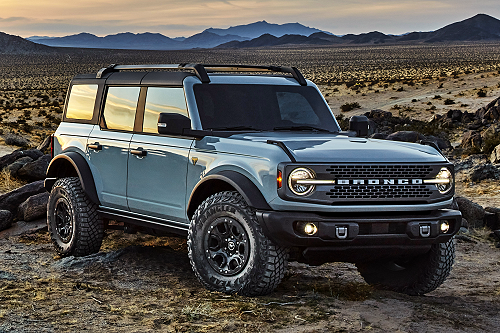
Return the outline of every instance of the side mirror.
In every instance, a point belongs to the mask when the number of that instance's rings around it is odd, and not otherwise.
[[[364,137],[368,136],[369,124],[368,118],[365,116],[352,116],[349,121],[349,130],[352,131],[356,132],[356,136],[360,137]]]
[[[157,126],[159,134],[174,135],[183,135],[183,131],[186,129],[191,129],[191,120],[187,117],[183,115],[175,113],[160,113],[158,119],[158,124]]]

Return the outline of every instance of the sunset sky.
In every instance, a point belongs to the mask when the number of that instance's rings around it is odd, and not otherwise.
[[[430,0],[426,1],[414,0],[234,0],[223,1],[185,0],[124,0],[110,1],[106,0],[70,1],[54,0],[50,1],[38,0],[0,0],[0,31],[24,37],[35,35],[52,36],[61,36],[83,32],[91,33],[101,36],[123,32],[158,32],[171,37],[189,36],[210,27],[222,28],[264,20],[270,23],[292,23],[296,22],[340,35],[350,33],[361,33],[377,30],[387,34],[400,34],[413,31],[429,31],[438,29],[450,23],[465,19],[482,12],[500,19],[500,5],[498,0]]]

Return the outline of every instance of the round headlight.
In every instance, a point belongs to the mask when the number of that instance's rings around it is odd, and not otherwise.
[[[441,194],[444,194],[448,192],[452,189],[453,185],[453,176],[451,172],[448,168],[444,167],[439,171],[435,179],[442,182],[437,183],[436,185],[438,189]]]
[[[314,174],[311,170],[304,168],[297,168],[291,172],[288,178],[288,185],[291,191],[295,194],[300,196],[304,196],[309,194],[313,192],[315,188],[315,185],[307,184],[301,184],[300,181],[303,180],[309,180],[315,178]]]

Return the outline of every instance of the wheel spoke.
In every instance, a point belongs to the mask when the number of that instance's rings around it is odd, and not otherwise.
[[[249,250],[248,236],[242,226],[238,221],[231,218],[222,217],[211,222],[205,242],[205,248],[207,253],[207,257],[210,264],[218,273],[229,276],[237,274],[244,268],[248,260]]]

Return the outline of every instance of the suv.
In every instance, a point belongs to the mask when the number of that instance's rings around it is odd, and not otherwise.
[[[53,158],[47,171],[45,186],[50,195],[48,206],[48,229],[56,250],[62,255],[85,256],[99,251],[105,230],[111,221],[122,221],[125,232],[145,232],[154,234],[187,236],[188,253],[194,273],[205,287],[211,290],[252,296],[268,294],[281,282],[290,260],[316,265],[337,261],[353,262],[367,282],[382,288],[413,294],[424,294],[437,288],[449,274],[454,260],[454,236],[460,228],[461,214],[453,209],[454,167],[433,145],[367,139],[368,121],[366,117],[351,117],[350,130],[343,132],[317,87],[293,67],[183,64],[178,65],[112,65],[92,75],[77,75],[71,82],[67,96],[62,121],[52,139]]]

